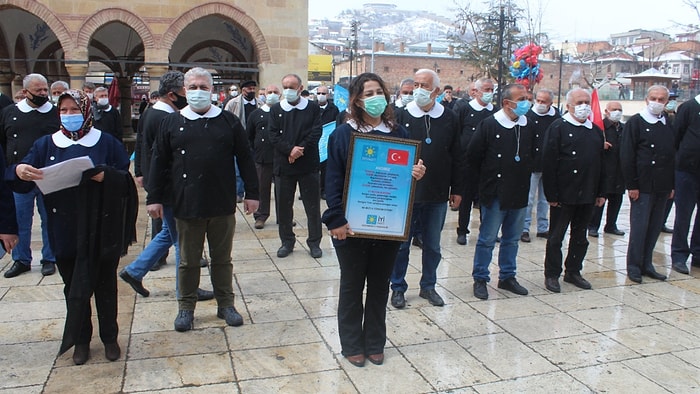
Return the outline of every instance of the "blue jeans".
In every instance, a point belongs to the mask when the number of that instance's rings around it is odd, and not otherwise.
[[[12,251],[12,258],[16,261],[20,261],[26,265],[30,265],[32,260],[31,243],[31,233],[32,229],[35,198],[37,208],[41,219],[42,247],[42,262],[55,262],[55,257],[50,246],[47,225],[47,217],[42,195],[38,188],[36,187],[27,193],[14,193],[19,239],[18,243]]]
[[[524,222],[523,231],[529,233],[532,216],[532,210],[535,205],[535,195],[537,195],[536,205],[537,225],[537,233],[547,232],[549,228],[548,216],[549,206],[545,196],[544,191],[541,172],[533,172],[531,176],[528,200],[528,205],[526,209]]]
[[[655,271],[652,261],[653,254],[653,250],[656,244],[663,225],[666,203],[670,193],[657,193],[639,193],[639,198],[635,201],[631,201],[630,216],[630,223],[629,240],[627,252],[627,269],[628,275],[640,276],[644,273]]]
[[[419,221],[421,228],[423,245],[422,250],[422,275],[420,281],[420,290],[426,290],[434,289],[437,279],[437,268],[441,259],[440,246],[440,238],[444,223],[447,209],[447,205],[444,201],[439,203],[414,203],[413,208],[413,218]],[[407,271],[412,237],[414,236],[415,227],[412,223],[408,240],[401,244],[396,259],[391,277],[391,289],[394,291],[406,291],[408,287],[405,277]]]
[[[245,192],[244,183],[240,174],[239,168],[237,163],[237,159],[236,158],[235,164],[236,182],[237,192],[237,196],[240,197],[244,197]]]
[[[163,217],[161,230],[132,263],[125,267],[125,269],[129,275],[138,280],[142,280],[154,265],[158,263],[163,256],[165,256],[171,246],[175,245],[176,283],[176,293],[178,292],[177,285],[177,278],[180,259],[180,255],[176,225],[171,206],[163,206]]]
[[[673,263],[686,263],[689,256],[692,253],[694,259],[700,259],[700,214],[696,214],[690,244],[688,242],[688,236],[690,229],[690,223],[693,211],[700,202],[700,175],[681,171],[675,171],[675,191],[674,200],[676,207],[675,220],[673,229],[673,233],[671,255]]]
[[[502,233],[498,259],[499,269],[499,280],[505,280],[516,276],[516,258],[518,250],[518,244],[525,216],[526,208],[501,210],[498,199],[494,199],[490,206],[481,205],[481,225],[475,251],[472,275],[475,281],[490,281],[489,266],[498,234],[500,228]]]

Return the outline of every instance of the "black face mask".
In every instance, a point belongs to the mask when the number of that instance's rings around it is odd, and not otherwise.
[[[244,96],[247,101],[253,101],[251,100],[255,99],[255,92],[246,92]]]
[[[34,95],[33,93],[29,92],[27,93],[30,93],[32,97],[27,96],[27,99],[32,103],[38,107],[40,107],[44,104],[49,101],[49,100],[48,96],[42,96]]]
[[[173,92],[177,99],[174,101],[173,102],[176,108],[181,109],[182,109],[188,105],[186,96],[181,96],[176,93]]]

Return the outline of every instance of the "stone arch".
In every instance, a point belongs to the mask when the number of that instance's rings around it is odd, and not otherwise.
[[[161,48],[169,51],[180,33],[191,23],[196,20],[211,15],[219,15],[229,19],[239,25],[249,33],[254,42],[258,59],[258,63],[271,63],[271,57],[270,51],[263,34],[254,19],[253,19],[244,12],[233,6],[224,3],[216,2],[212,2],[195,7],[184,13],[172,23],[166,32],[162,36]]]
[[[108,23],[113,22],[121,22],[132,28],[140,36],[145,48],[155,48],[155,40],[151,31],[146,24],[141,18],[129,11],[118,8],[108,8],[99,11],[88,18],[81,27],[78,33],[76,45],[77,48],[87,48],[91,38],[98,29]]]
[[[4,4],[0,5],[0,9],[5,8],[18,8],[34,15],[38,18],[46,23],[56,36],[65,52],[74,48],[73,42],[69,31],[66,27],[51,10],[42,4],[36,1],[16,0],[5,0]]]

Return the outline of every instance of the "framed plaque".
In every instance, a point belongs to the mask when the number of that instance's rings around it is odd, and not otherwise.
[[[420,157],[420,141],[373,135],[352,133],[350,143],[344,193],[345,216],[355,237],[406,241],[409,235],[415,186],[415,180],[412,176],[412,169]]]

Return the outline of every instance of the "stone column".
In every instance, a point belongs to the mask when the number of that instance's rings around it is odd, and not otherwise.
[[[0,74],[0,92],[5,95],[6,95],[12,99],[13,99],[13,95],[12,82],[14,78],[14,75],[10,73],[6,74],[2,73],[4,74]]]
[[[160,84],[160,77],[168,71],[169,67],[166,65],[147,65],[146,69],[149,75],[150,91],[158,91]]]
[[[76,89],[81,90],[85,81],[88,68],[87,60],[85,63],[66,63],[65,66],[70,78],[69,84],[72,89]]]

